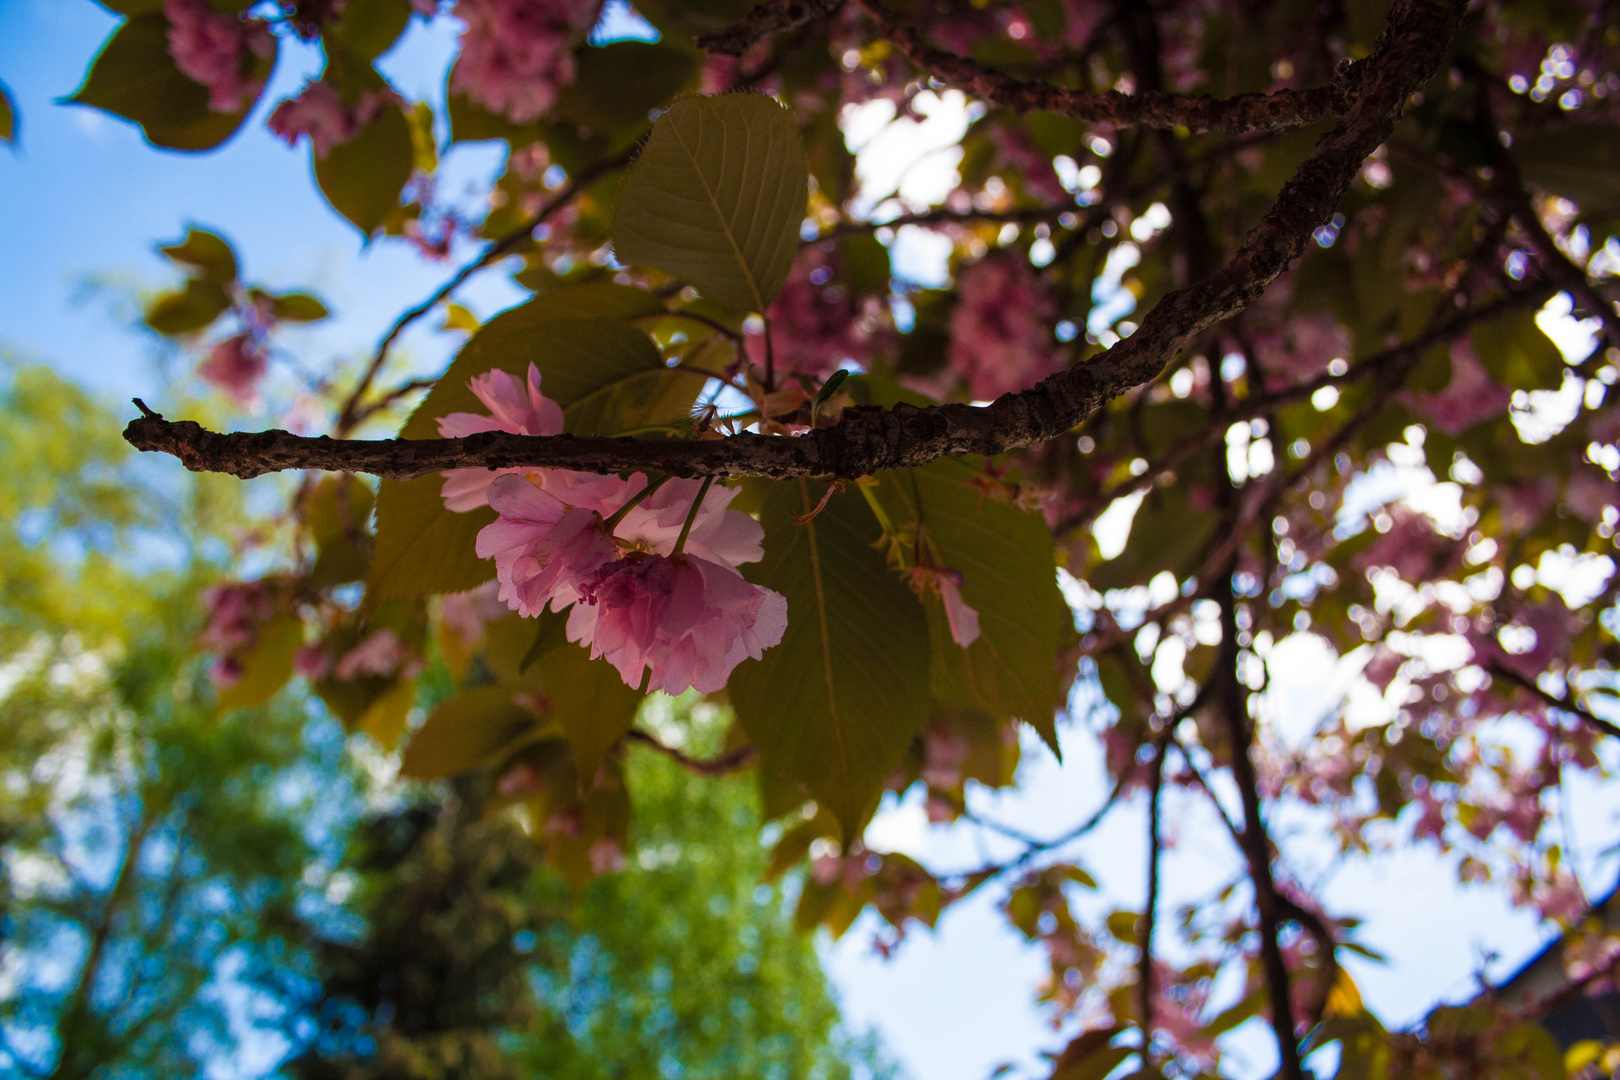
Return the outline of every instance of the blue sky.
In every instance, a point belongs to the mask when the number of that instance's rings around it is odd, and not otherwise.
[[[21,118],[20,147],[0,154],[0,350],[55,367],[113,400],[139,395],[159,411],[176,391],[164,377],[189,365],[138,328],[137,295],[175,282],[177,274],[152,248],[179,237],[190,222],[221,231],[235,243],[247,278],[275,289],[309,288],[327,300],[337,317],[317,327],[282,335],[283,362],[297,358],[314,368],[367,354],[397,313],[433,292],[450,272],[397,240],[365,246],[352,228],[329,211],[311,182],[307,150],[291,151],[262,128],[263,114],[318,69],[318,53],[302,46],[285,47],[269,93],[244,131],[218,152],[193,156],[153,151],[130,125],[88,110],[59,106],[116,20],[88,0],[0,0],[0,79],[10,88]],[[1034,1053],[1062,1043],[1032,1002],[1043,963],[995,913],[990,894],[951,910],[936,933],[916,931],[892,961],[874,956],[866,922],[823,952],[854,1026],[873,1025],[918,1080],[981,1080],[1004,1060],[1039,1069]],[[1389,1023],[1411,1022],[1441,997],[1466,995],[1486,953],[1501,954],[1490,971],[1499,977],[1541,942],[1533,922],[1486,889],[1456,887],[1452,871],[1425,849],[1398,849],[1336,868],[1326,892],[1331,912],[1363,915],[1362,941],[1392,957],[1388,965],[1349,961],[1366,999]],[[1080,720],[1066,730],[1063,767],[1031,740],[1020,792],[976,797],[981,812],[1046,836],[1086,817],[1105,791],[1101,764]],[[1237,856],[1207,810],[1173,799],[1170,820],[1179,840],[1167,859],[1171,904],[1196,900],[1235,870]],[[1006,843],[927,826],[918,800],[887,803],[870,837],[877,849],[907,851],[938,867],[966,866]],[[1104,883],[1108,904],[1140,904],[1142,810],[1129,805],[1078,850]],[[443,20],[430,30],[417,24],[382,65],[406,97],[439,100],[454,28]],[[1303,638],[1277,646],[1296,658],[1273,690],[1279,715],[1312,717],[1326,710],[1333,666]],[[1615,864],[1596,857],[1617,831],[1614,793],[1577,788],[1571,808],[1589,892],[1607,889]],[[475,199],[500,159],[499,151],[485,145],[455,149],[448,159],[449,188]],[[400,361],[426,370],[445,361],[461,339],[432,330],[427,320],[405,338]],[[483,315],[516,302],[524,295],[496,273],[479,278],[460,298]],[[1326,872],[1323,850],[1307,838],[1316,824],[1301,815],[1279,821],[1292,854],[1307,868]],[[1253,1027],[1238,1034],[1245,1075],[1258,1075],[1268,1064],[1267,1040]],[[957,122],[941,114],[942,139],[889,138],[885,154],[935,153]],[[863,157],[863,177],[899,176],[907,170],[874,154]],[[931,241],[918,236],[909,257],[925,270]],[[279,417],[240,418],[245,426]]]

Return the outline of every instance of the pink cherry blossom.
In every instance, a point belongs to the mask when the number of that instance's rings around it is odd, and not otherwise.
[[[164,13],[169,23],[168,46],[176,65],[184,75],[209,89],[209,109],[219,113],[235,113],[249,108],[265,85],[259,62],[273,54],[275,42],[264,19],[248,19],[214,10],[206,0],[164,0]]]
[[[323,643],[311,643],[300,646],[293,655],[293,670],[300,676],[311,681],[318,681],[325,678],[332,670],[332,657]]]
[[[779,593],[747,582],[736,570],[687,553],[667,556],[636,552],[602,566],[594,579],[580,588],[581,600],[568,618],[568,639],[590,646],[592,658],[604,657],[615,666],[628,686],[641,687],[644,670],[650,669],[647,688],[677,695],[692,687],[706,694],[723,688],[733,668],[745,658],[756,658],[780,641],[787,624],[787,600]]]
[[[1602,522],[1608,509],[1620,507],[1620,484],[1604,476],[1599,476],[1589,469],[1581,468],[1571,476],[1566,488],[1564,501],[1569,508],[1584,519],[1594,523]]]
[[[625,546],[662,555],[671,555],[689,516],[692,520],[684,551],[703,559],[729,567],[762,559],[763,527],[750,515],[727,508],[740,489],[717,484],[710,486],[702,504],[693,515],[692,505],[702,487],[702,481],[677,479],[668,481],[625,515],[614,534]],[[626,497],[642,487],[637,473],[627,486]],[[548,474],[547,491],[554,490]],[[568,496],[559,492],[559,497],[571,502]]]
[[[920,773],[921,778],[932,787],[947,790],[953,789],[963,781],[962,769],[971,750],[971,745],[967,739],[947,725],[937,724],[924,730],[922,736],[924,760]]]
[[[1386,508],[1393,519],[1391,527],[1351,560],[1360,569],[1381,566],[1393,568],[1404,580],[1420,583],[1430,580],[1455,563],[1461,552],[1457,543],[1436,530],[1433,520],[1426,515],[1398,504]]]
[[[571,49],[596,22],[602,0],[461,0],[453,10],[467,24],[461,40],[461,56],[452,74],[451,87],[477,104],[521,124],[536,119],[551,107],[561,89],[574,81],[575,67]]]
[[[197,638],[200,649],[218,654],[209,676],[222,689],[232,686],[244,673],[243,656],[258,643],[260,625],[276,614],[275,598],[269,586],[263,581],[248,582],[227,582],[204,590],[200,597],[208,614],[205,626]]]
[[[978,611],[963,601],[960,591],[963,575],[952,567],[918,566],[909,569],[906,574],[914,590],[921,596],[936,592],[943,601],[947,620],[953,640],[963,648],[969,647],[980,635],[980,627]]]
[[[964,269],[958,283],[959,302],[951,317],[949,360],[951,368],[966,379],[974,399],[993,399],[1004,393],[1024,389],[1062,368],[1062,358],[1056,349],[1046,324],[1053,312],[1052,303],[1025,260],[1012,253],[994,254]]]
[[[588,858],[593,874],[600,875],[617,872],[623,869],[625,864],[624,853],[618,842],[612,838],[603,837],[593,842],[588,851]]]
[[[268,120],[269,129],[290,145],[295,145],[301,137],[309,137],[316,158],[325,158],[332,149],[353,139],[386,107],[403,105],[403,99],[391,90],[364,91],[353,106],[344,102],[337,89],[325,81],[313,80],[306,83],[300,93],[279,103]]]
[[[1001,124],[991,126],[990,132],[999,160],[1015,167],[1022,179],[1024,189],[1030,197],[1049,204],[1062,204],[1070,202],[1070,195],[1063,186],[1054,168],[1052,155],[1042,150],[1022,130]]]
[[[1413,825],[1413,840],[1428,840],[1443,844],[1446,821],[1444,814],[1444,805],[1435,795],[1431,787],[1426,786],[1422,791],[1416,794],[1411,804],[1420,808]]]
[[[1588,911],[1588,903],[1578,881],[1566,870],[1561,867],[1548,877],[1540,877],[1532,882],[1518,881],[1512,892],[1513,902],[1520,906],[1534,906],[1544,919],[1572,923],[1578,921]]]
[[[506,609],[498,598],[499,581],[491,581],[470,591],[445,595],[440,602],[439,617],[444,626],[454,633],[464,647],[470,649],[482,639],[487,624],[502,616]]]
[[[490,412],[488,416],[458,411],[438,419],[437,426],[441,437],[458,438],[490,430],[529,435],[552,435],[561,433],[565,424],[561,407],[541,392],[542,375],[532,362],[525,381],[497,368],[469,379],[469,389]],[[606,515],[613,512],[644,483],[644,477],[627,482],[615,476],[602,476],[559,470],[466,468],[445,471],[441,495],[448,510],[466,512],[488,504],[488,487],[498,476],[516,473],[540,477],[547,490],[570,505],[592,508]]]
[[[878,344],[877,333],[882,304],[876,297],[857,298],[849,289],[839,260],[816,244],[802,250],[795,259],[783,289],[768,311],[776,371],[794,372],[822,379],[850,361],[865,367],[872,349]],[[757,364],[763,364],[765,357],[763,333],[745,338],[748,355]]]
[[[349,680],[364,676],[389,677],[408,664],[411,654],[392,630],[382,629],[370,634],[346,653],[335,665],[334,674],[338,679]]]
[[[243,408],[256,408],[260,401],[258,388],[267,371],[268,353],[265,346],[248,333],[241,333],[222,340],[215,344],[197,370],[199,376],[206,382],[225,394]]]
[[[593,509],[573,507],[538,486],[527,476],[509,474],[497,477],[489,486],[489,503],[501,517],[479,532],[474,549],[479,557],[495,560],[500,600],[525,617],[538,616],[548,603],[558,611],[579,599],[582,585],[594,579],[599,568],[615,559],[618,550],[605,531],[601,516]]]
[[[1430,423],[1440,430],[1455,435],[1483,420],[1507,412],[1511,398],[1511,392],[1496,382],[1482,365],[1468,340],[1463,338],[1451,344],[1450,353],[1452,371],[1449,383],[1441,393],[1432,395],[1408,395],[1409,403]]]

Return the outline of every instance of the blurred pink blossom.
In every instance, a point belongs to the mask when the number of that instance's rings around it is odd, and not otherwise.
[[[963,782],[962,768],[972,747],[967,739],[946,724],[937,723],[923,730],[922,737],[924,760],[920,773],[921,778],[931,787],[947,790],[953,789]]]
[[[233,685],[244,673],[243,656],[257,644],[260,625],[276,615],[277,605],[270,587],[263,581],[223,583],[203,590],[201,599],[207,613],[207,621],[197,640],[200,649],[216,654],[216,661],[210,673],[212,681],[222,689]]]
[[[1477,422],[1506,413],[1511,400],[1511,392],[1496,382],[1482,365],[1468,340],[1460,339],[1450,346],[1451,378],[1445,389],[1437,394],[1408,394],[1409,403],[1425,420],[1446,433],[1456,435]]]
[[[876,343],[874,329],[881,304],[876,298],[858,298],[849,291],[840,263],[817,245],[803,248],[794,261],[783,289],[768,311],[776,369],[779,373],[796,372],[821,380],[849,361],[869,367],[869,354]],[[762,365],[765,358],[763,333],[744,339],[749,358]]]
[[[1054,312],[1053,304],[1026,261],[1014,253],[997,253],[963,269],[958,280],[958,302],[950,322],[949,366],[967,380],[974,399],[993,399],[1008,392],[1024,389],[1062,368],[1062,360],[1046,324]]]
[[[209,89],[209,109],[219,113],[238,113],[250,107],[265,84],[258,62],[271,56],[276,44],[264,19],[242,17],[214,10],[206,0],[164,0],[163,11],[169,23],[168,47],[177,67],[184,75]]]
[[[325,678],[332,670],[332,659],[324,644],[318,642],[301,645],[293,654],[293,670],[300,676],[311,681],[318,681]]]
[[[298,95],[280,102],[267,120],[269,129],[290,145],[295,145],[301,137],[309,137],[316,158],[325,158],[332,149],[353,139],[387,106],[401,107],[405,104],[398,94],[388,89],[363,92],[354,105],[345,103],[336,88],[324,80],[308,81]]]
[[[363,676],[390,677],[406,665],[411,654],[392,630],[383,629],[370,634],[346,653],[335,665],[334,674],[338,679],[349,680]]]
[[[1534,906],[1544,919],[1572,923],[1583,917],[1588,909],[1587,900],[1577,880],[1567,870],[1560,867],[1548,877],[1538,877],[1531,882],[1517,880],[1512,891],[1512,900],[1517,906]]]
[[[451,76],[451,89],[466,95],[470,100],[519,124],[534,120],[551,107],[560,91],[576,78],[572,48],[596,22],[602,0],[459,0],[454,11],[465,23],[460,56]]]
[[[215,344],[198,368],[197,373],[203,380],[235,401],[238,406],[248,409],[256,408],[260,401],[258,388],[268,369],[268,350],[249,333],[244,332],[224,339]]]
[[[624,852],[617,841],[611,838],[603,837],[593,842],[588,851],[588,858],[593,874],[600,875],[621,871],[625,864]]]
[[[1350,561],[1360,569],[1382,566],[1391,568],[1408,582],[1425,583],[1443,572],[1461,556],[1457,542],[1437,531],[1431,517],[1400,504],[1394,504],[1385,508],[1394,520],[1392,526]]]

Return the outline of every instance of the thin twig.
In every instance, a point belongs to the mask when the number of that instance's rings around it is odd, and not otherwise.
[[[744,770],[752,765],[757,757],[757,750],[752,746],[744,746],[713,758],[705,759],[696,758],[675,747],[667,745],[651,734],[640,729],[633,728],[624,735],[628,741],[639,743],[669,758],[685,769],[698,775],[713,777],[725,776]]]

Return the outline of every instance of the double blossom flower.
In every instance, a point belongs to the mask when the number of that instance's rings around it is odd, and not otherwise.
[[[552,469],[517,468],[490,470],[473,468],[447,471],[441,494],[447,508],[461,513],[489,504],[500,517],[478,533],[476,553],[495,561],[501,601],[524,617],[570,608],[566,636],[613,664],[627,685],[678,694],[691,687],[706,693],[721,689],[737,664],[779,643],[787,625],[787,602],[780,593],[748,582],[734,567],[761,559],[763,529],[750,515],[727,508],[736,491],[691,480],[668,480],[650,490],[644,473],[623,478]],[[498,369],[473,378],[468,385],[490,414],[453,413],[438,420],[440,435],[455,438],[493,429],[528,435],[553,435],[563,431],[563,411],[541,392],[541,373],[531,364],[526,382]]]

